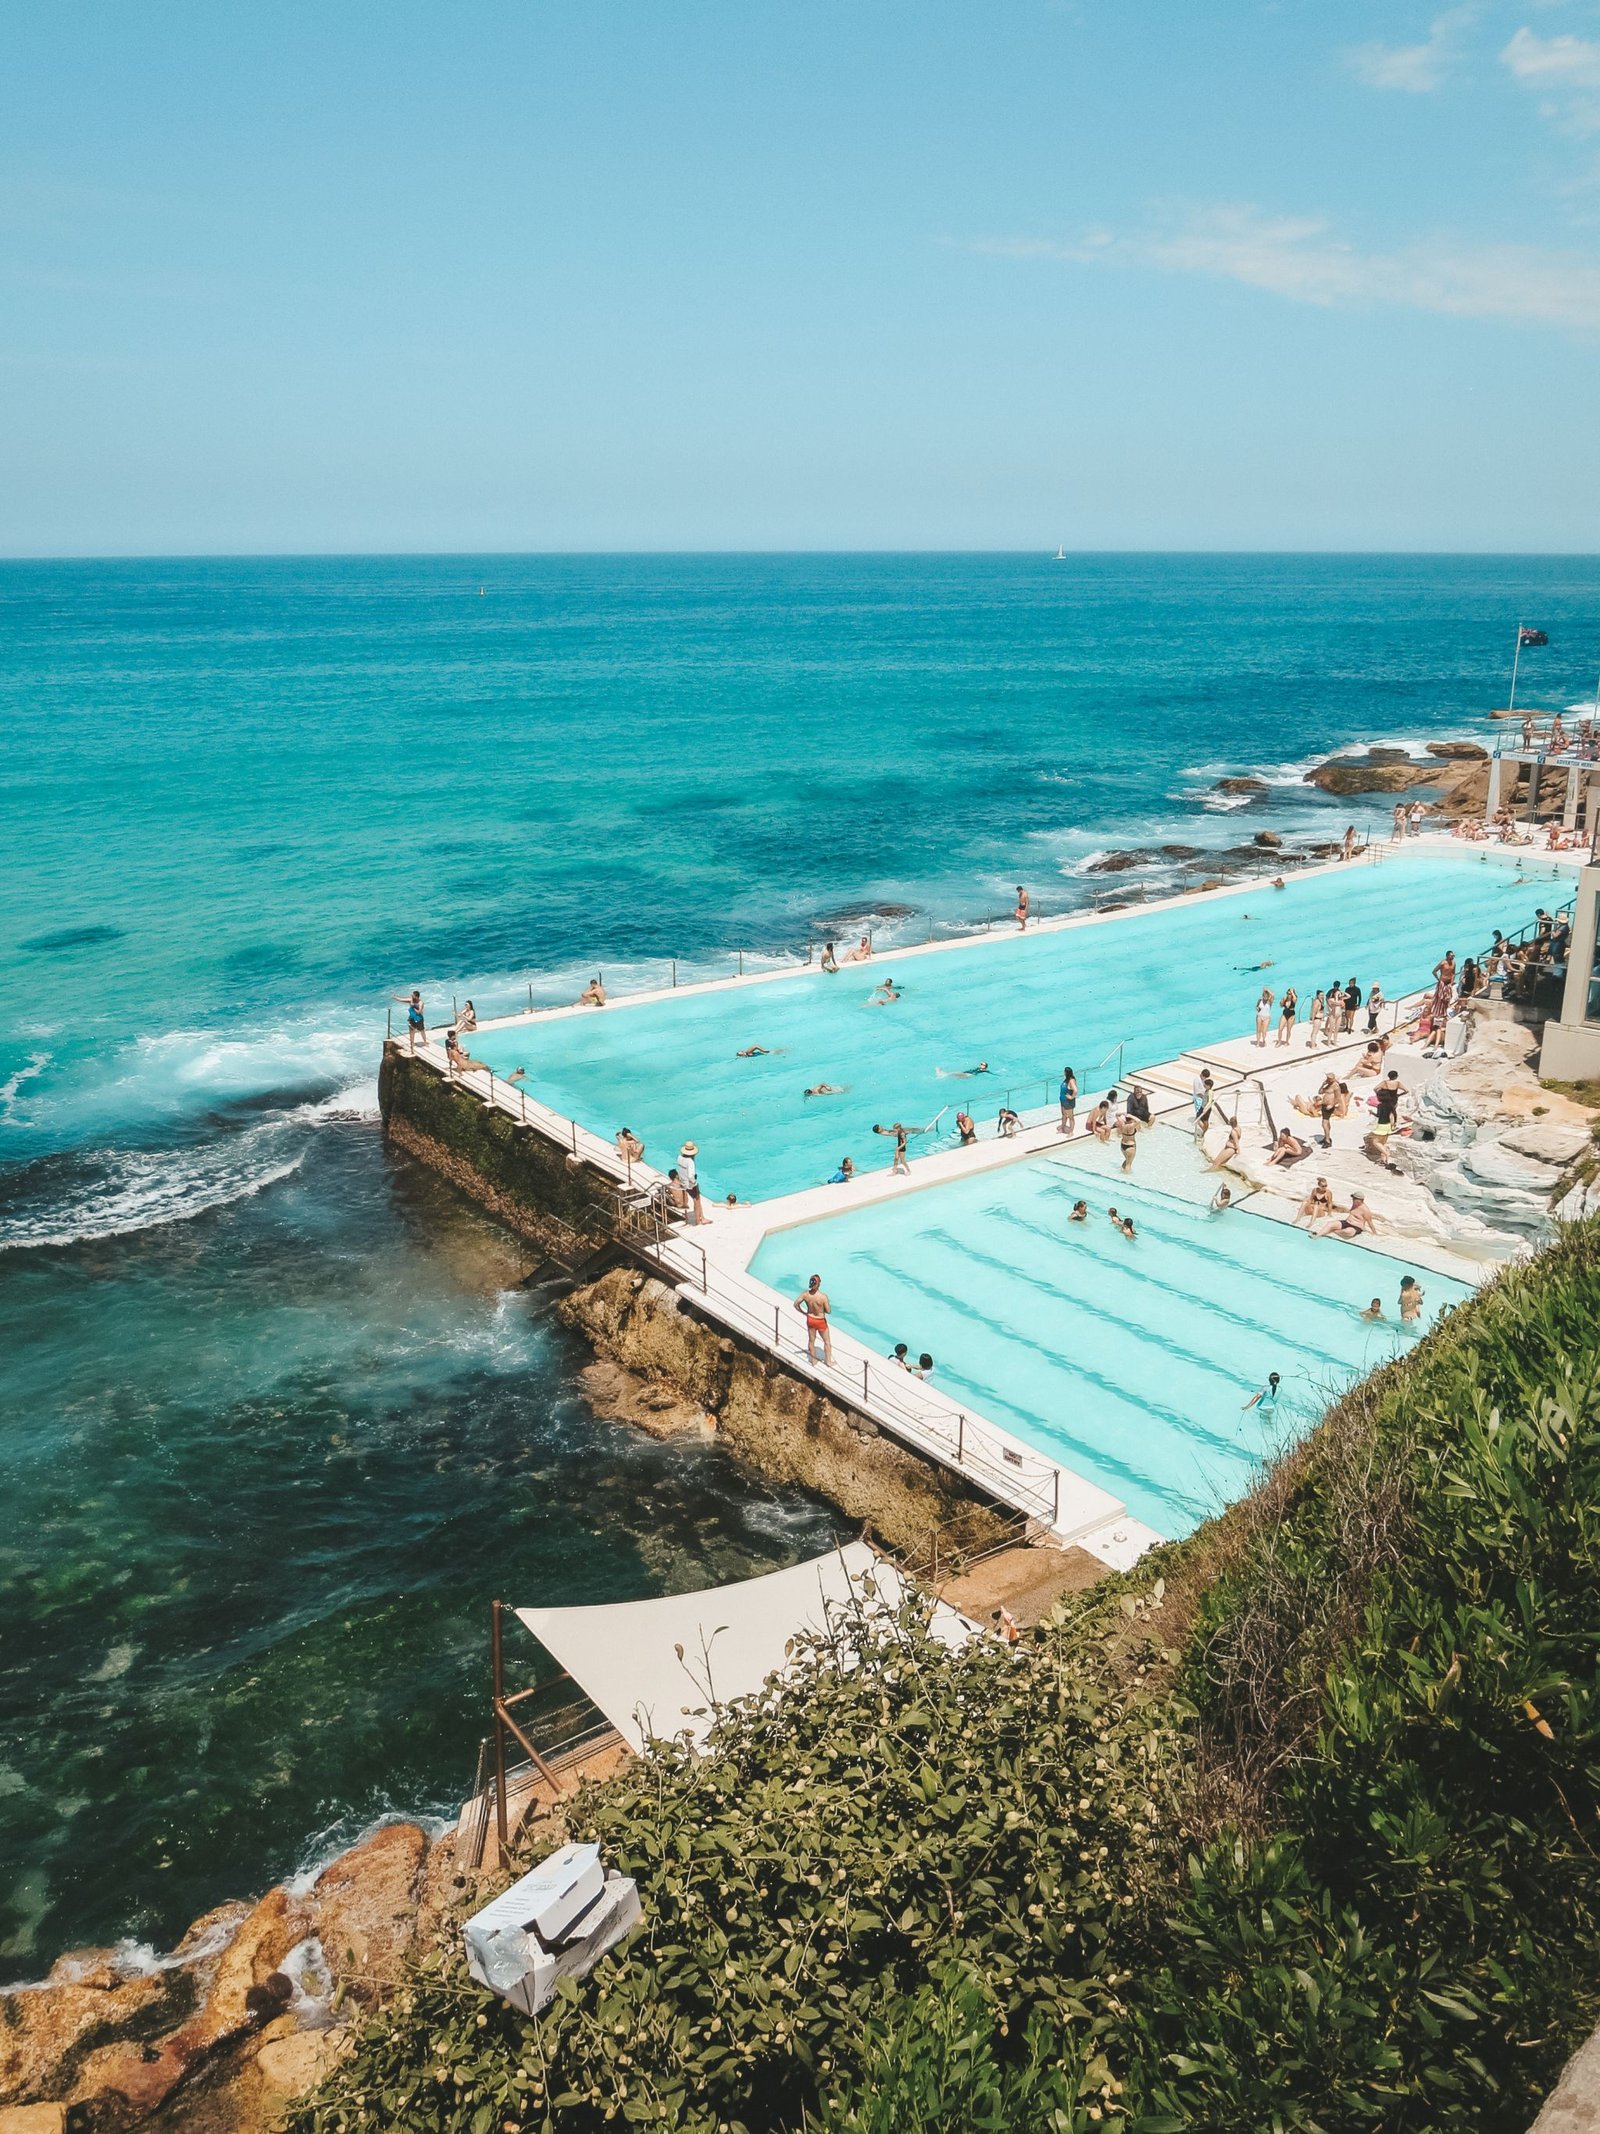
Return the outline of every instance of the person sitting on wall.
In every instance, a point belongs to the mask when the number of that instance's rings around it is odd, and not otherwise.
[[[463,1073],[467,1071],[488,1071],[484,1063],[471,1057],[461,1045],[454,1028],[446,1033],[445,1049],[450,1068],[452,1073]]]
[[[470,1034],[476,1031],[477,1021],[473,1002],[469,998],[465,1003],[460,1015],[457,1020],[456,1027],[460,1032]]]
[[[645,1151],[645,1146],[641,1139],[634,1134],[630,1127],[625,1126],[620,1129],[615,1138],[615,1145],[620,1156],[627,1162],[632,1163],[642,1161]]]
[[[577,1004],[584,1005],[605,1006],[606,996],[601,978],[597,975],[586,987],[579,997]]]

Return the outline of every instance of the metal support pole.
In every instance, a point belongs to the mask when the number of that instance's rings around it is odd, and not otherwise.
[[[571,1129],[572,1152],[575,1159],[578,1154],[577,1127],[575,1120],[569,1122]]]
[[[738,965],[738,975],[743,976],[743,971],[742,948],[737,951]]]
[[[518,1091],[521,1110],[521,1117],[525,1124],[527,1116],[525,1088],[520,1085]]]
[[[869,1397],[869,1388],[868,1379],[869,1365],[868,1360],[864,1358],[862,1366],[863,1384],[863,1398]]]
[[[671,962],[671,985],[674,990],[677,986],[676,963],[675,957]]]
[[[533,989],[530,981],[527,987],[529,1012],[532,1013],[534,1006]]]
[[[1059,1525],[1060,1511],[1060,1496],[1061,1470],[1057,1467],[1054,1471],[1054,1484],[1052,1525]]]
[[[492,1603],[492,1682],[496,1803],[496,1825],[500,1857],[502,1862],[508,1845],[508,1830],[504,1736],[502,1720],[503,1700],[503,1664],[502,1603],[496,1598]]]
[[[392,1040],[392,1007],[386,1012],[386,1040]]]
[[[964,1464],[964,1430],[965,1420],[964,1413],[958,1415],[958,1438],[957,1453],[958,1465]]]

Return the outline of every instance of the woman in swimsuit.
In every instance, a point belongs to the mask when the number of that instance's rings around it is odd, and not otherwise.
[[[1256,1005],[1254,1042],[1257,1048],[1266,1048],[1274,996],[1270,987],[1264,987]]]
[[[1314,1049],[1320,1041],[1325,1010],[1325,997],[1320,989],[1315,995],[1308,1014],[1307,1024],[1308,1036],[1308,1049]]]
[[[1075,1114],[1078,1095],[1078,1083],[1074,1072],[1070,1066],[1064,1066],[1059,1091],[1060,1115],[1060,1125],[1063,1135],[1070,1138],[1075,1130]]]
[[[470,1034],[476,1031],[477,1025],[473,1001],[468,999],[456,1024],[459,1032]]]
[[[833,941],[826,941],[824,947],[820,961],[820,967],[822,971],[830,973],[837,973],[839,966],[835,953]]]
[[[1007,1106],[1001,1106],[997,1116],[997,1130],[999,1135],[1006,1138],[1014,1137],[1021,1124],[1019,1113]]]
[[[1289,1046],[1297,1018],[1297,996],[1295,988],[1291,986],[1285,990],[1279,1005],[1278,1034],[1277,1042],[1280,1047]]]
[[[1456,982],[1456,960],[1452,949],[1434,968],[1435,987],[1429,1011],[1432,1028],[1442,1030],[1454,998]]]
[[[961,1146],[965,1147],[975,1144],[977,1137],[976,1124],[968,1113],[963,1110],[957,1112],[955,1122],[958,1132]]]
[[[1295,1219],[1297,1223],[1302,1221],[1311,1224],[1332,1215],[1334,1208],[1333,1194],[1326,1178],[1319,1176],[1310,1191],[1300,1205]]]
[[[1381,986],[1375,981],[1369,992],[1367,1002],[1367,1028],[1369,1035],[1376,1034],[1380,1012],[1385,1003]]]

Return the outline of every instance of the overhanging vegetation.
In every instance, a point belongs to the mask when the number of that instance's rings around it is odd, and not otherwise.
[[[933,2130],[1397,2129],[1522,2132],[1566,2055],[1600,2010],[1600,1223],[1587,1221],[1450,1315],[1409,1355],[1354,1391],[1248,1502],[1128,1578],[1063,1605],[1014,1652],[987,1642],[950,1654],[909,1621],[864,1631],[865,1665],[843,1672],[823,1644],[799,1686],[728,1713],[698,1760],[661,1750],[577,1804],[570,1824],[641,1885],[646,1929],[534,2025],[472,1988],[457,1954],[441,1949],[293,2123],[297,2133],[594,2128]]]

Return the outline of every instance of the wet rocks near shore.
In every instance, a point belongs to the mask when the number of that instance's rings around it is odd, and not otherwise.
[[[476,1894],[472,1878],[456,1873],[453,1835],[434,1841],[416,1823],[398,1822],[379,1828],[323,1869],[309,1887],[279,1885],[254,1905],[225,1905],[196,1921],[171,1956],[154,1965],[122,1949],[83,1950],[60,1958],[45,1981],[0,1996],[0,2133],[115,2134],[141,2125],[168,2134],[246,2134],[275,2124],[289,2100],[315,2084],[347,2048],[349,2022],[377,2004],[395,1984],[408,1957],[432,1944]]]
[[[1226,776],[1214,781],[1212,790],[1220,794],[1235,796],[1253,795],[1271,790],[1266,780],[1252,776]]]
[[[1442,773],[1438,762],[1421,763],[1411,759],[1404,749],[1374,748],[1361,757],[1333,758],[1307,772],[1303,781],[1339,798],[1382,793],[1397,793],[1440,783]]]

